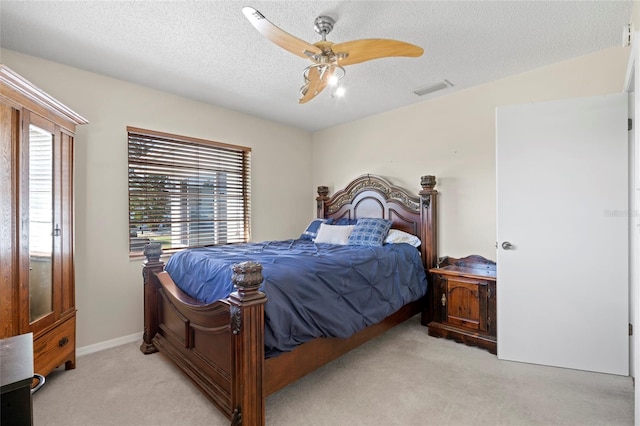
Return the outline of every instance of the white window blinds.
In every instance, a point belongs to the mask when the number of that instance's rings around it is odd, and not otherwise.
[[[129,189],[129,233],[131,254],[139,254],[149,241],[161,241],[163,249],[174,249],[244,242],[249,241],[250,219],[250,148],[172,135],[128,127]]]
[[[52,133],[30,124],[29,129],[29,250],[32,255],[51,256],[53,248],[53,235],[54,231],[53,220],[53,138]]]

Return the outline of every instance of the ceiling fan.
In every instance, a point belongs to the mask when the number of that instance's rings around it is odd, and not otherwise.
[[[243,7],[243,13],[253,26],[268,39],[285,50],[306,59],[310,59],[313,63],[304,69],[304,84],[300,90],[301,97],[298,102],[305,103],[317,96],[327,85],[334,84],[345,75],[345,66],[385,57],[420,57],[423,53],[423,49],[415,45],[397,40],[385,39],[364,39],[338,43],[334,43],[326,40],[326,36],[331,32],[336,21],[328,16],[320,16],[315,19],[314,26],[315,31],[321,36],[322,40],[312,44],[298,38],[284,31],[270,22],[258,11],[251,7]]]

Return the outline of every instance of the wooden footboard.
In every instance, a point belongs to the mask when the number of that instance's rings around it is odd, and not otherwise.
[[[267,298],[258,289],[262,280],[261,265],[251,262],[234,265],[233,281],[237,290],[228,298],[209,304],[201,303],[182,292],[163,269],[164,265],[158,258],[148,258],[143,269],[144,282],[145,324],[141,351],[146,354],[160,351],[174,362],[231,421],[231,425],[263,425],[265,421],[265,396],[263,388],[264,348],[264,304]]]

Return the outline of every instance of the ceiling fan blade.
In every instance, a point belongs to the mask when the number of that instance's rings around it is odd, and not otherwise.
[[[322,76],[319,71],[317,67],[310,67],[308,74],[308,82],[306,92],[303,92],[303,96],[299,99],[299,103],[302,104],[308,102],[316,96],[327,86],[328,82],[328,76]]]
[[[249,7],[245,7],[241,10],[245,16],[256,29],[272,42],[284,49],[294,54],[306,59],[310,56],[304,52],[310,52],[313,54],[318,54],[322,51],[317,47],[284,31],[267,20],[260,12],[253,8]]]
[[[355,64],[375,59],[387,57],[418,57],[422,55],[424,51],[421,47],[408,43],[396,40],[388,39],[363,39],[334,44],[331,49],[336,53],[344,52],[349,54],[346,58],[338,60],[339,65],[343,66]]]

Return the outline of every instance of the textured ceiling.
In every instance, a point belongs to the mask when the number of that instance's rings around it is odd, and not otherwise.
[[[0,47],[154,88],[311,131],[322,129],[418,102],[535,68],[622,44],[623,27],[629,23],[633,1],[310,1],[21,1],[0,0]],[[409,42],[423,47],[425,52],[421,58],[386,58],[349,66],[342,82],[347,92],[343,98],[332,97],[328,89],[307,104],[298,105],[299,89],[303,82],[302,71],[310,62],[286,51],[265,39],[244,17],[241,10],[243,6],[253,6],[274,24],[301,39],[314,43],[320,39],[313,29],[313,20],[320,15],[329,15],[337,21],[327,39],[336,42],[367,38],[390,38]],[[455,86],[420,98],[412,91],[447,79]]]

